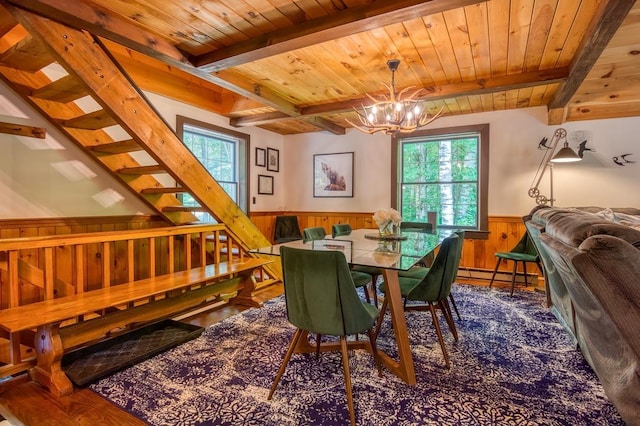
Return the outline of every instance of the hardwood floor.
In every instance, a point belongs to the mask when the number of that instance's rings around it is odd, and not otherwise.
[[[89,389],[78,389],[71,395],[58,398],[52,396],[42,387],[30,381],[27,374],[21,376],[0,384],[0,414],[16,425],[38,426],[51,425],[122,426],[142,426],[147,424],[118,408]],[[243,311],[245,307],[233,305],[227,305],[193,316],[181,321],[201,326],[208,326]],[[268,287],[257,294],[261,301],[265,301],[282,294],[283,289],[281,284]],[[459,278],[457,282],[478,285],[488,285],[487,281],[464,279]],[[509,287],[509,283],[495,282],[496,287]],[[518,290],[523,289],[533,290],[533,287],[523,288],[518,287]]]

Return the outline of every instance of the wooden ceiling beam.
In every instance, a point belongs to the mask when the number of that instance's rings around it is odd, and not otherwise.
[[[579,88],[598,59],[624,20],[635,3],[635,0],[610,0],[600,5],[599,18],[594,19],[589,29],[584,33],[589,35],[584,38],[570,66],[570,76],[560,86],[549,103],[548,109],[552,110],[566,107]]]
[[[420,98],[427,101],[432,101],[463,96],[471,96],[530,87],[563,82],[569,75],[569,69],[565,67],[555,69],[518,74],[508,75],[466,82],[435,86],[425,87],[425,95]],[[371,103],[370,99],[366,97],[344,101],[310,106],[301,108],[301,119],[314,116],[339,113],[351,110]],[[231,125],[238,127],[263,125],[293,119],[289,116],[278,112],[271,112],[231,119]]]
[[[338,13],[310,20],[291,27],[282,29],[223,48],[193,58],[194,65],[202,70],[213,72],[255,61],[290,51],[389,25],[483,2],[486,0],[379,0],[365,6],[350,8]]]

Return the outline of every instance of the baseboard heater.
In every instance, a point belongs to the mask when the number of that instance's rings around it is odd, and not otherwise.
[[[115,372],[126,368],[197,337],[203,332],[204,328],[171,320],[163,320],[74,351],[64,355],[62,361],[62,368],[74,385],[82,387]]]

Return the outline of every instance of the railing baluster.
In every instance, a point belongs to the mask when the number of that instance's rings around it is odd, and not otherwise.
[[[44,278],[45,300],[52,300],[55,296],[55,282],[54,259],[54,247],[46,247],[44,250],[45,265],[44,270]]]

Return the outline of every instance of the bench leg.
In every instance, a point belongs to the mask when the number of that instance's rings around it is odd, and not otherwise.
[[[61,338],[59,334],[59,324],[47,324],[49,325],[39,326],[35,338],[35,348],[37,352],[37,366],[31,369],[30,373],[32,380],[48,388],[51,393],[57,397],[73,393],[73,385],[62,369],[61,365],[61,361],[63,354],[63,347]]]
[[[241,288],[238,293],[237,296],[230,300],[232,303],[244,306],[255,307],[259,307],[263,305],[258,300],[254,295],[256,287],[256,281],[253,275],[253,270],[242,272],[241,279]]]

